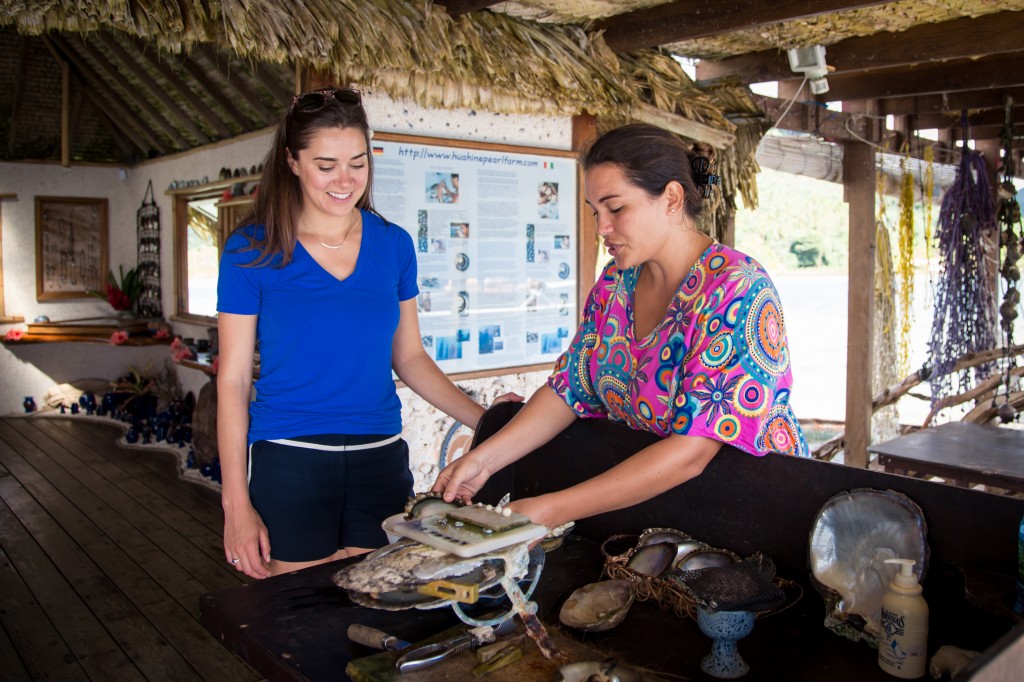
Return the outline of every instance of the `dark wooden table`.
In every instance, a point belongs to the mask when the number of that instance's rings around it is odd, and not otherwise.
[[[416,643],[460,623],[449,609],[431,610],[381,611],[355,606],[341,589],[334,587],[330,578],[345,562],[337,562],[207,594],[200,599],[202,624],[222,642],[271,681],[306,682],[346,680],[345,667],[353,659],[377,653],[348,640],[346,632],[350,623],[363,623]],[[600,633],[578,633],[558,624],[558,611],[568,595],[578,587],[600,578],[603,559],[597,544],[571,535],[563,547],[549,553],[534,599],[544,623],[594,650],[605,652],[631,664],[692,680],[712,680],[700,671],[700,662],[712,644],[693,622],[648,602],[634,604],[624,622],[612,630]],[[738,645],[751,670],[745,681],[855,682],[892,680],[877,666],[876,652],[865,643],[849,641],[822,627],[826,607],[804,574],[787,575],[803,587],[802,597],[783,612],[758,620],[753,632]],[[963,575],[949,567],[933,566],[926,590],[934,614],[929,642],[932,652],[942,644],[953,642],[978,651],[999,637],[1006,626],[992,627],[994,619],[969,606],[961,597]],[[488,676],[497,681],[538,679],[513,666]],[[443,664],[431,669],[427,679],[448,680],[460,678]]]
[[[886,472],[904,475],[911,473],[939,476],[961,487],[978,484],[1024,493],[1024,430],[981,425],[965,422],[952,422],[911,433],[883,443],[870,446],[868,450],[878,454],[880,463]]]

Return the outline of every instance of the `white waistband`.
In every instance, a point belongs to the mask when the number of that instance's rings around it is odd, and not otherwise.
[[[400,439],[401,434],[398,434],[382,440],[369,443],[350,445],[329,445],[286,439],[273,439],[267,441],[269,442],[294,447],[323,451],[354,451],[372,449],[393,443]]]

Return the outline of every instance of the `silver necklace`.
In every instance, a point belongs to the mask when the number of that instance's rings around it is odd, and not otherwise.
[[[346,233],[345,237],[340,244],[334,245],[329,244],[321,240],[321,239],[316,232],[312,232],[322,247],[333,250],[339,249],[343,247],[347,239],[348,234]]]
[[[325,242],[319,237],[318,233],[309,228],[322,247],[332,250],[336,250],[342,248],[345,244],[349,235],[356,226],[354,223],[346,232],[340,244],[333,245]],[[357,220],[361,223],[361,214]]]

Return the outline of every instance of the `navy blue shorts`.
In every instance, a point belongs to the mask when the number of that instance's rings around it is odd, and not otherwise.
[[[268,529],[273,559],[288,562],[304,562],[322,559],[345,547],[377,548],[387,544],[387,537],[381,527],[382,520],[402,511],[412,493],[413,479],[409,466],[409,451],[406,442],[398,436],[374,435],[332,435],[254,442],[250,450],[249,488],[251,501]]]

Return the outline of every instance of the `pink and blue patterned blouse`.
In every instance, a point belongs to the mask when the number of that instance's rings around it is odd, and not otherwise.
[[[622,272],[611,261],[589,294],[581,324],[568,350],[559,358],[547,383],[582,418],[604,417],[664,436],[671,433],[712,438],[760,457],[770,452],[810,457],[806,440],[789,404],[792,375],[783,314],[777,293],[765,270],[753,258],[715,242],[699,258],[681,284],[664,318],[646,338],[634,338],[633,294],[642,265]]]

